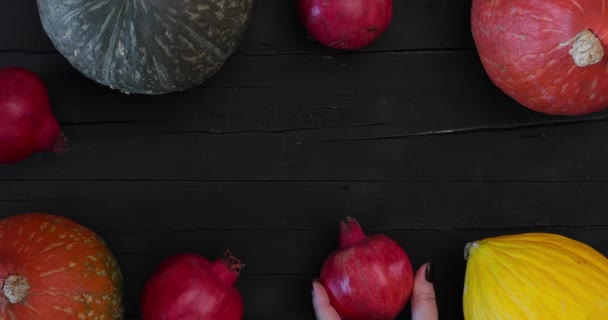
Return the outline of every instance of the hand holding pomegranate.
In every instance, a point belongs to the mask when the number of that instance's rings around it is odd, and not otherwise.
[[[376,234],[366,235],[355,218],[348,217],[341,222],[339,238],[339,247],[328,256],[322,266],[319,281],[313,284],[314,304],[319,319],[326,320],[393,320],[399,315],[407,304],[413,292],[417,295],[414,298],[416,305],[414,312],[417,320],[436,319],[436,308],[429,311],[420,308],[420,302],[430,300],[434,306],[434,292],[430,283],[425,281],[425,272],[429,275],[426,279],[432,279],[432,269],[429,265],[418,274],[418,287],[414,289],[415,276],[411,262],[405,250],[396,242],[384,234]],[[435,314],[435,318],[425,318],[425,313]]]
[[[413,320],[438,320],[438,310],[435,298],[435,291],[432,283],[433,279],[433,272],[432,265],[428,263],[418,269],[415,279],[412,297],[412,305],[411,307]],[[332,307],[326,289],[317,281],[313,281],[313,304],[317,320],[342,320],[336,310]]]

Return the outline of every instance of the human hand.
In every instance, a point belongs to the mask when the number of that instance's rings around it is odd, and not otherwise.
[[[438,310],[436,302],[434,288],[432,283],[433,279],[433,268],[431,264],[427,263],[420,267],[416,273],[411,301],[412,320],[438,320]],[[336,310],[331,306],[329,298],[325,289],[318,281],[313,281],[313,304],[317,320],[339,320],[341,319]]]

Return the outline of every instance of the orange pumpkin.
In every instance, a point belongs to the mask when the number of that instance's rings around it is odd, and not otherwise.
[[[32,213],[13,216],[0,220],[0,280],[2,291],[0,295],[0,319],[17,319],[21,320],[36,319],[92,319],[105,320],[122,319],[123,314],[122,295],[122,277],[120,269],[115,259],[100,237],[89,229],[66,218],[42,213]]]

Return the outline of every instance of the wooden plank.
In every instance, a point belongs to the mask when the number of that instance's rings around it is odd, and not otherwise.
[[[0,184],[0,206],[3,215],[40,211],[47,211],[80,218],[84,223],[95,225],[105,231],[150,231],[266,228],[287,229],[322,229],[335,227],[339,219],[350,214],[366,221],[366,226],[373,229],[442,230],[458,229],[499,228],[522,226],[608,226],[608,218],[604,208],[608,207],[608,183],[557,183],[419,182],[220,182],[134,181],[130,182],[112,181],[5,181]]]
[[[276,229],[272,228],[252,229],[189,229],[156,231],[112,232],[100,231],[99,233],[116,254],[130,257],[128,264],[134,265],[135,261],[140,258],[158,261],[164,257],[179,252],[196,252],[210,258],[222,256],[227,249],[247,264],[246,275],[315,275],[328,253],[337,248],[338,228],[338,220],[326,225],[326,229]],[[383,233],[397,241],[405,250],[411,254],[415,264],[421,264],[426,260],[462,258],[464,247],[468,242],[491,236],[524,232],[553,232],[567,235],[585,242],[604,254],[608,253],[608,227],[535,227],[447,230],[379,230],[367,227],[374,218],[367,217],[358,219],[367,234]],[[89,226],[97,231],[97,223]],[[151,217],[141,216],[142,220]]]
[[[357,56],[347,55],[332,57],[309,55],[297,56],[233,57],[221,72],[203,86],[185,92],[161,96],[128,96],[85,79],[57,54],[0,54],[0,67],[19,66],[34,70],[47,82],[52,99],[54,112],[62,123],[113,122],[154,122],[168,130],[208,130],[212,132],[275,131],[333,128],[371,130],[383,132],[415,132],[487,126],[527,125],[568,120],[572,118],[548,117],[522,108],[495,88],[487,78],[474,52],[463,52],[375,54]]]
[[[394,134],[520,127],[603,119],[607,112],[585,117],[556,117],[533,112],[519,105],[496,88],[486,76],[474,52],[458,52],[349,55],[327,57],[310,55],[294,56],[236,57],[215,77],[203,86],[184,92],[161,96],[128,96],[85,79],[57,54],[18,54],[0,53],[0,67],[17,66],[30,69],[38,73],[48,85],[55,114],[64,125],[96,123],[151,123],[165,131],[207,131],[211,133],[238,133],[250,131],[265,133],[281,133],[285,131],[306,131],[339,129],[347,136],[354,132],[389,135]]]
[[[608,136],[608,129],[602,122],[566,126],[525,129],[515,134],[511,131],[485,131],[463,134],[407,136],[369,136],[332,139],[331,130],[326,137],[252,133],[219,135],[200,132],[184,133],[163,133],[132,125],[75,126],[67,128],[66,133],[71,140],[69,153],[55,156],[45,154],[32,157],[19,164],[0,167],[0,180],[199,180],[316,181],[320,180],[343,181],[544,181],[608,181],[608,171],[600,169],[608,166],[608,150],[603,147]],[[316,135],[322,132],[311,132]]]
[[[39,16],[36,1],[2,1],[0,4],[0,51],[30,51],[34,52],[45,51],[55,51],[55,49],[43,30]]]
[[[469,52],[446,52],[433,54],[372,54],[356,57],[347,55],[337,59],[326,59],[316,56],[241,57],[233,60],[220,75],[205,86],[188,92],[160,97],[125,96],[85,80],[55,55],[0,54],[0,65],[22,65],[39,72],[49,84],[55,111],[71,141],[69,153],[50,158],[46,155],[32,158],[22,164],[0,167],[0,179],[223,180],[341,180],[478,181],[607,181],[608,171],[599,169],[607,165],[605,113],[577,118],[551,117],[528,111],[503,95],[485,78],[476,58]]]
[[[134,234],[118,233],[101,233],[116,253],[126,278],[125,287],[125,297],[128,305],[127,314],[138,315],[138,299],[145,280],[156,265],[167,256],[180,252],[195,252],[211,258],[219,257],[227,247],[247,264],[237,285],[244,298],[246,312],[245,319],[312,319],[310,299],[310,281],[317,276],[324,258],[336,247],[336,230],[213,230],[182,232],[145,233],[139,232]],[[608,228],[527,228],[523,229],[427,231],[389,231],[385,233],[402,245],[410,256],[415,267],[432,260],[436,266],[436,287],[441,314],[450,319],[461,319],[462,284],[466,263],[463,257],[463,248],[467,242],[491,236],[531,231],[556,232],[587,243],[603,253],[608,254]],[[405,312],[399,319],[410,319]]]
[[[467,48],[473,47],[469,20],[470,2],[463,0],[444,1],[440,0],[430,0],[425,2],[405,1],[394,1],[394,17],[389,30],[374,44],[362,51],[426,49]],[[309,41],[306,36],[306,32],[296,16],[295,1],[273,0],[256,0],[254,7],[254,11],[250,25],[239,49],[239,54],[289,54],[307,52],[329,52],[332,51]],[[13,50],[33,52],[55,51],[54,47],[42,29],[35,1],[0,2],[0,32],[0,43],[0,51]],[[20,32],[13,32],[18,28]]]

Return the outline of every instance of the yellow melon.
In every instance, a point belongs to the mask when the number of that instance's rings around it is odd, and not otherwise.
[[[608,320],[608,259],[588,245],[560,235],[544,233],[526,233],[489,238],[467,244],[465,251],[467,262],[463,301],[464,315],[466,320],[596,320]]]

